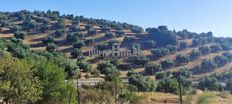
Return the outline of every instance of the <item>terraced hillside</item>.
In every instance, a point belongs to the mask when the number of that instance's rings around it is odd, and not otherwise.
[[[20,12],[6,13],[1,13],[1,29],[0,37],[13,41],[21,41],[29,46],[31,51],[45,51],[49,48],[55,48],[49,51],[56,51],[61,52],[74,61],[78,59],[70,54],[76,50],[81,50],[83,54],[93,49],[106,50],[111,50],[111,46],[113,42],[117,42],[121,43],[121,49],[126,49],[130,50],[136,47],[142,50],[142,55],[136,58],[144,58],[145,62],[135,62],[140,60],[135,60],[134,57],[122,57],[118,59],[120,63],[119,64],[121,71],[121,77],[127,77],[128,70],[134,70],[146,76],[154,76],[155,74],[145,70],[146,69],[156,72],[158,71],[157,67],[148,68],[147,63],[158,66],[160,65],[162,70],[172,72],[180,69],[185,68],[193,72],[193,78],[197,79],[201,78],[205,75],[211,74],[215,72],[222,72],[230,70],[231,66],[231,62],[228,62],[224,65],[213,69],[209,71],[196,70],[195,67],[200,65],[203,60],[209,59],[213,60],[215,56],[221,55],[226,52],[230,52],[232,43],[231,38],[225,38],[213,37],[212,32],[198,34],[185,30],[177,32],[169,30],[166,26],[160,26],[157,28],[147,28],[145,32],[141,27],[134,25],[99,19],[86,18],[82,16],[64,15],[60,15],[59,12],[53,11],[49,11],[46,13],[37,11],[33,12],[25,11],[18,11]],[[91,63],[92,70],[96,69],[98,63],[99,63],[110,58],[103,58],[99,56],[91,58],[87,56],[87,60]],[[198,51],[200,55],[191,56],[192,51]],[[175,58],[179,55],[182,55],[180,62]],[[202,47],[206,49],[206,53],[200,51]],[[165,66],[168,61],[169,65]]]

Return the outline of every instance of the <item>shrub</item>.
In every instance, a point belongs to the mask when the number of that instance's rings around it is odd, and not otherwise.
[[[157,88],[157,90],[156,91],[168,93],[172,93],[177,94],[179,90],[178,85],[179,87],[177,80],[169,78],[165,78],[165,79],[159,82]]]
[[[223,53],[223,56],[227,57],[229,60],[230,61],[232,61],[232,53],[228,52],[224,52],[226,53]]]
[[[162,69],[161,65],[157,64],[152,63],[154,62],[149,62],[146,66],[145,70],[147,74],[152,75],[156,73],[157,72],[162,71]]]
[[[46,45],[50,43],[54,43],[55,41],[53,37],[49,36],[47,37],[42,40],[43,44],[47,44]]]
[[[108,33],[105,33],[105,37],[108,38],[115,38],[116,37],[114,33],[110,32],[106,32]]]
[[[168,52],[172,54],[176,53],[177,49],[176,50],[176,46],[172,45],[167,45],[166,48],[170,51]]]
[[[162,79],[166,77],[167,77],[167,75],[165,71],[161,71],[156,73],[155,74],[156,79]]]
[[[96,35],[98,33],[97,30],[93,29],[91,29],[88,31],[88,35]]]
[[[73,44],[74,49],[75,48],[79,48],[79,49],[85,46],[85,43],[82,41],[78,41],[74,43]]]
[[[185,55],[177,55],[176,58],[176,63],[180,64],[187,63],[189,62],[189,58]]]
[[[222,51],[222,49],[220,45],[214,45],[210,46],[210,52],[213,52],[214,53]]]
[[[71,54],[73,58],[77,58],[81,56],[82,56],[82,51],[79,49],[78,48],[74,49],[71,53]]]
[[[149,48],[154,48],[156,44],[155,41],[151,40],[147,40],[149,41],[145,41],[144,45]]]
[[[24,37],[25,39],[26,33],[21,31],[19,33],[19,31],[15,33],[14,36],[14,37],[18,39],[22,39],[23,41]]]
[[[218,65],[216,66],[221,66],[219,67],[223,66],[229,62],[229,59],[227,57],[223,56],[217,56],[214,58],[214,62]]]
[[[156,87],[156,85],[155,81],[151,80],[149,77],[145,77],[141,75],[138,74],[134,74],[130,76],[129,79],[129,84],[136,86],[138,89],[138,91],[155,91]]]
[[[65,31],[61,29],[59,29],[52,33],[53,36],[58,37],[62,36],[63,35]]]
[[[201,64],[201,69],[206,70],[204,71],[209,71],[214,69],[218,66],[217,65],[214,61],[210,60],[206,60],[206,59],[202,61]]]
[[[56,44],[52,43],[48,43],[46,49],[48,52],[53,52],[58,48]]]
[[[91,71],[91,67],[90,63],[89,63],[85,61],[79,61],[81,62],[77,62],[77,67],[78,65],[80,69],[84,72],[90,72]]]
[[[187,46],[188,46],[186,42],[183,41],[179,43],[179,47],[181,50],[187,48]]]
[[[165,48],[161,48],[156,50],[155,49],[151,50],[151,53],[157,57],[158,58],[160,58],[169,54],[169,50]]]
[[[199,51],[194,49],[194,51],[193,49],[189,56],[190,60],[195,60],[196,59],[201,55]]]
[[[162,67],[163,69],[167,69],[175,66],[175,63],[171,60],[167,59],[167,60],[161,62]]]
[[[135,65],[140,65],[145,66],[150,60],[145,56],[139,55],[141,56],[137,56],[133,57],[133,59],[132,60]]]
[[[210,48],[207,46],[203,46],[199,48],[199,50],[201,53],[201,54],[205,55],[209,53],[210,52]]]

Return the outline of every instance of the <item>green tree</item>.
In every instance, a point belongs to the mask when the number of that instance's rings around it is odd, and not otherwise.
[[[206,77],[201,80],[200,81],[198,85],[198,88],[204,90],[206,89],[211,90],[220,90],[222,87],[220,83],[220,81],[219,83],[216,77],[211,77],[213,76],[210,77],[208,76]]]
[[[186,42],[183,41],[179,43],[179,46],[180,50],[187,48],[188,46]]]
[[[193,49],[189,55],[190,60],[194,60],[198,58],[201,54],[198,50]]]
[[[66,79],[71,79],[76,78],[79,74],[79,67],[76,65],[77,64],[69,60],[63,60],[63,61],[59,63],[59,66],[63,68],[66,74]]]
[[[148,47],[149,48],[154,48],[156,45],[155,41],[151,40],[147,40],[149,41],[145,41],[144,46]]]
[[[81,48],[85,46],[85,43],[82,41],[76,41],[78,42],[74,42],[73,45],[74,48]]]
[[[74,84],[70,84],[69,82],[65,81],[65,74],[64,70],[57,65],[52,62],[42,58],[40,58],[36,60],[28,60],[34,67],[34,71],[35,75],[39,77],[39,78],[43,83],[43,92],[42,99],[37,103],[42,104],[48,104],[53,103],[60,104],[64,104],[68,103],[68,100],[71,92],[74,96],[75,94],[75,89]],[[73,96],[72,99],[75,99]]]
[[[83,55],[81,50],[77,48],[75,48],[71,53],[71,54],[73,58],[77,58]]]
[[[217,44],[218,45],[214,45],[210,46],[210,52],[214,53],[222,51],[222,47],[221,46]]]
[[[161,65],[163,69],[167,69],[175,66],[175,63],[171,60],[167,59],[167,60],[161,62]]]
[[[151,50],[151,52],[154,56],[155,54],[155,57],[160,58],[165,56],[169,54],[169,50],[166,48],[162,48],[158,49],[155,49]]]
[[[92,68],[91,67],[90,63],[85,61],[79,61],[81,62],[77,62],[77,67],[78,65],[80,69],[84,72],[90,72]]]
[[[51,36],[49,36],[45,38],[42,40],[43,43],[47,45],[47,44],[52,43],[56,42],[55,41],[53,37]]]
[[[169,78],[165,78],[165,79],[159,82],[157,87],[156,91],[168,93],[172,93],[177,94],[179,90],[178,85],[179,87],[177,80],[175,79]]]
[[[155,81],[150,79],[149,77],[145,77],[141,75],[137,74],[133,74],[129,77],[128,81],[129,79],[129,84],[133,85],[137,87],[139,91],[155,91],[156,87],[156,82]]]
[[[201,54],[205,55],[209,53],[210,52],[210,48],[207,46],[203,46],[199,48],[199,50],[201,53]]]
[[[105,33],[105,37],[108,38],[115,38],[116,37],[114,33],[110,32],[106,32],[108,33]]]
[[[217,64],[212,60],[206,60],[206,59],[202,61],[201,64],[201,69],[205,70],[206,71],[214,70],[217,66]]]
[[[168,52],[172,54],[176,53],[177,49],[176,46],[172,45],[167,45],[166,48],[170,51]]]
[[[48,43],[50,44],[47,44],[46,50],[49,52],[53,52],[57,50],[57,48],[58,48],[56,44],[52,43]]]
[[[23,40],[25,38],[26,34],[25,32],[19,32],[19,31],[15,33],[14,36],[14,37],[18,39],[22,39]]]
[[[145,66],[150,60],[145,56],[142,55],[138,56],[133,57],[133,59],[132,60],[135,65],[140,65]]]
[[[181,64],[188,63],[189,62],[189,58],[185,55],[177,55],[176,58],[176,63],[180,65]]]
[[[229,59],[227,57],[223,56],[217,56],[214,58],[214,62],[218,65],[216,66],[221,66],[219,67],[223,66],[229,62]]]
[[[42,91],[44,87],[42,86],[43,84],[42,83],[37,76],[34,75],[32,69],[31,71],[32,66],[24,60],[21,60],[13,58],[9,56],[5,56],[7,57],[2,57],[0,61],[0,95],[6,102],[10,101],[17,104],[23,104],[34,103],[41,99],[43,91]]]
[[[100,62],[102,63],[98,64],[97,68],[100,72],[100,73],[105,75],[105,79],[108,81],[112,81],[120,75],[120,73],[118,69],[112,64],[108,61],[104,61],[106,62]]]
[[[230,61],[232,61],[232,53],[228,52],[224,52],[226,53],[223,53],[223,56],[227,57],[229,60]]]
[[[146,66],[145,70],[147,74],[152,75],[156,73],[157,72],[162,71],[162,69],[161,65],[153,63],[154,62],[149,62]]]

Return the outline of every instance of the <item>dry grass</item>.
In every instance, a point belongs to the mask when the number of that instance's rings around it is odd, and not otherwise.
[[[11,34],[0,34],[0,38],[9,38],[14,36],[12,32]]]
[[[139,92],[141,93],[137,93],[137,95],[142,96],[144,101],[144,104],[165,104],[164,102],[166,102],[166,104],[174,104],[178,104],[178,97],[179,96],[168,93],[154,92]]]

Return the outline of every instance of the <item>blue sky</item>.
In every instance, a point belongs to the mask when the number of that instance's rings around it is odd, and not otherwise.
[[[232,36],[232,5],[232,0],[5,0],[1,2],[0,7],[0,11],[16,11],[24,9],[29,10],[56,10],[66,14],[82,15],[86,17],[100,18],[125,22],[138,25],[144,27],[156,27],[160,25],[167,25],[169,29],[174,30],[172,29],[178,30],[187,29],[194,32],[203,32],[212,31],[215,36]]]

